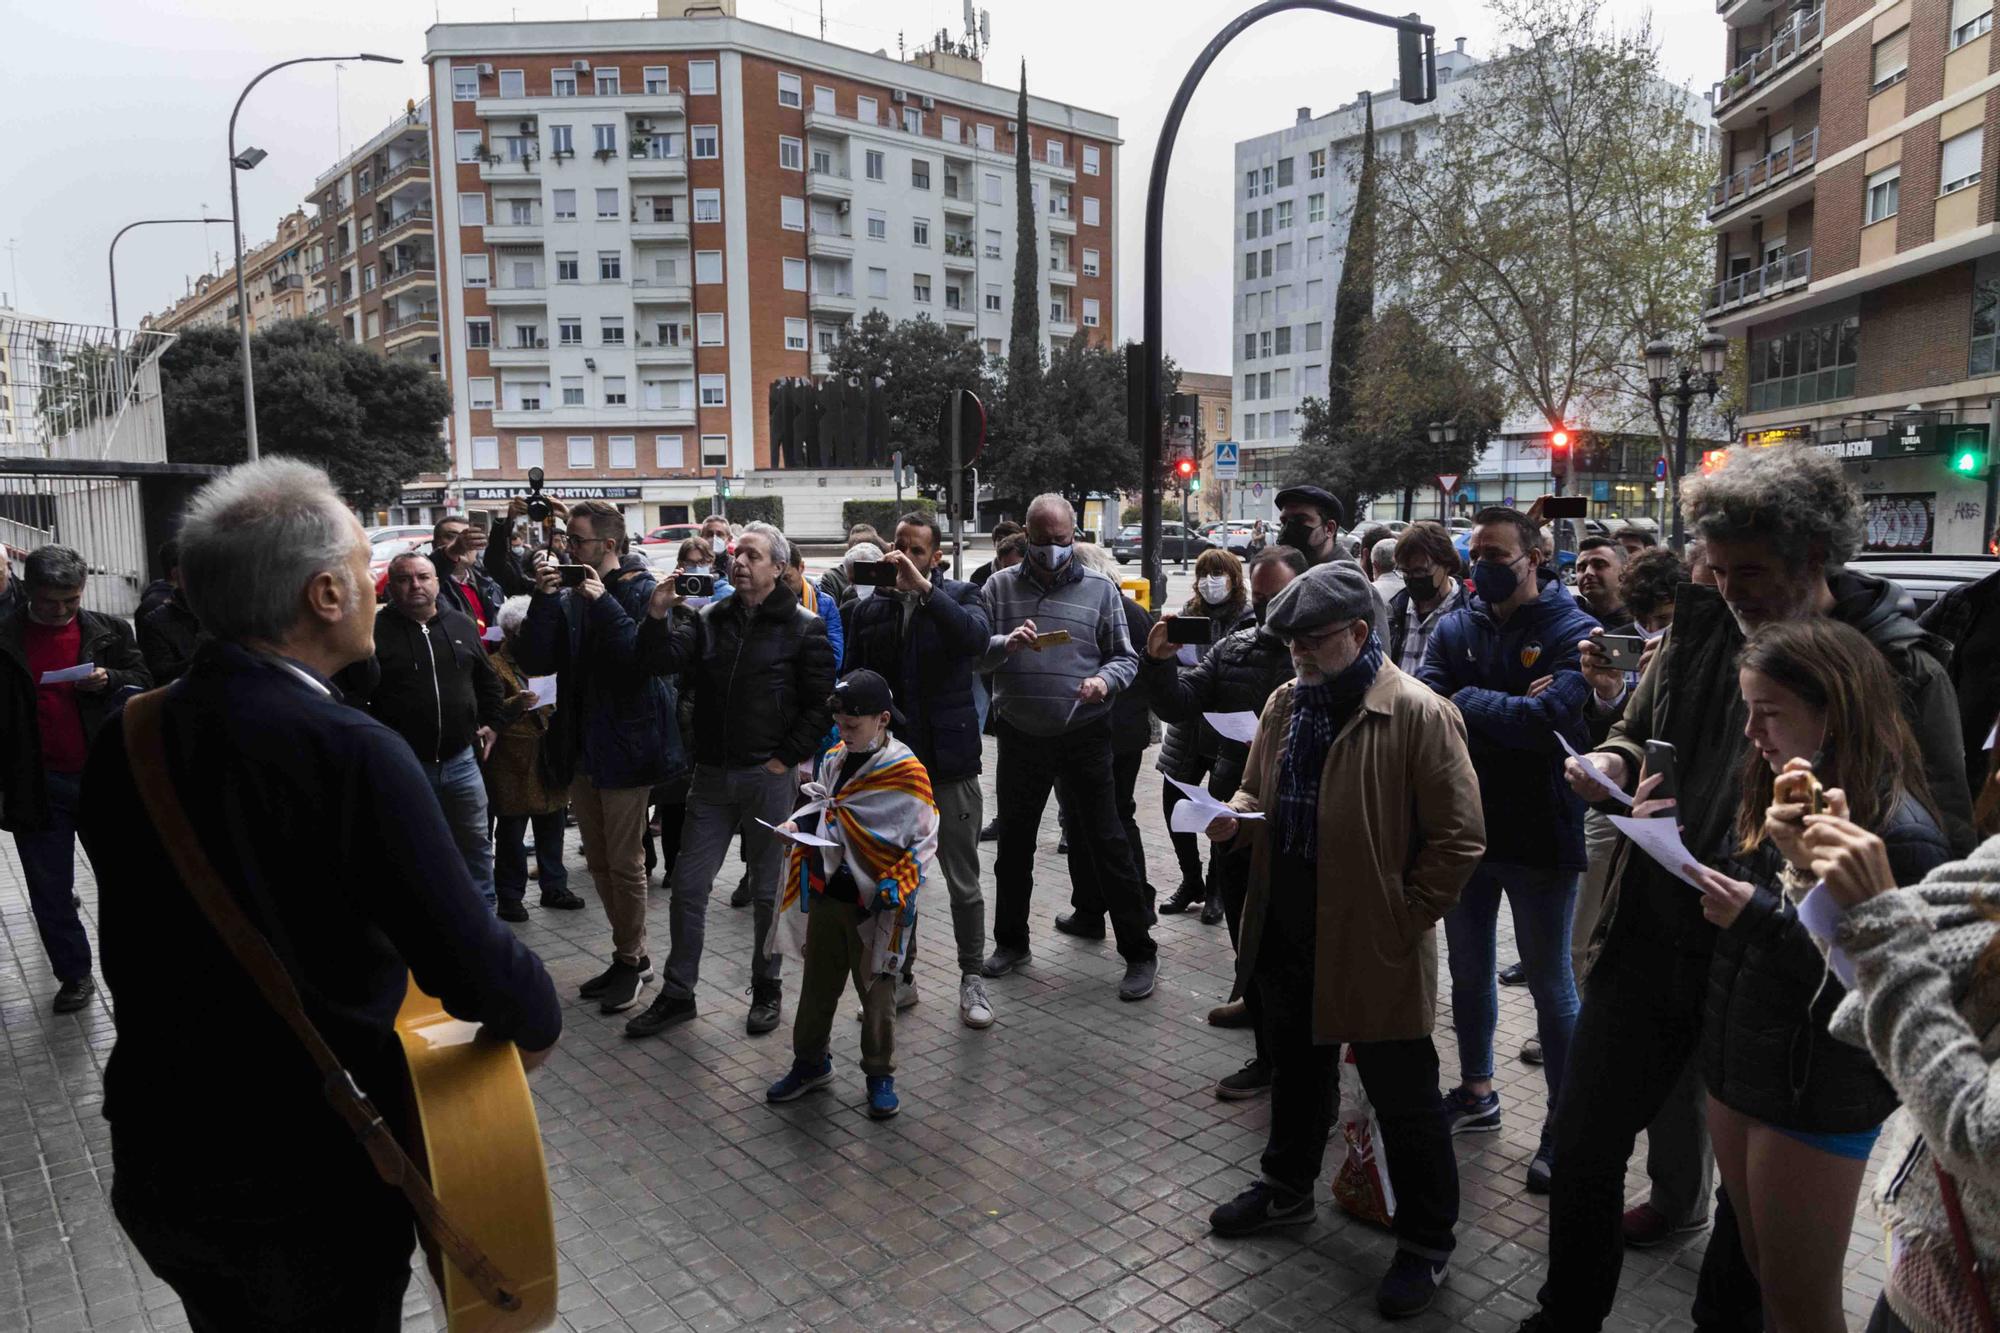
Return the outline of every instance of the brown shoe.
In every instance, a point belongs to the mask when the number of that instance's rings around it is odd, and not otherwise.
[[[1652,1248],[1665,1243],[1678,1234],[1702,1230],[1709,1224],[1706,1217],[1674,1225],[1647,1202],[1627,1210],[1622,1216],[1622,1227],[1625,1243],[1632,1248]]]
[[[1246,1002],[1241,999],[1236,999],[1210,1010],[1207,1019],[1209,1025],[1224,1028],[1240,1029],[1251,1027],[1251,1021]]]

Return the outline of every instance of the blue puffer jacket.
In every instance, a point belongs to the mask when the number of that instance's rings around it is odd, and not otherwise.
[[[925,766],[934,784],[977,776],[981,771],[981,740],[973,694],[973,671],[990,638],[991,628],[976,585],[936,575],[931,598],[912,613],[907,636],[903,630],[903,601],[894,593],[885,590],[841,606],[847,635],[841,674],[866,667],[887,679],[909,726],[897,733]]]
[[[1584,808],[1561,774],[1566,756],[1554,734],[1560,732],[1580,753],[1591,747],[1583,713],[1591,689],[1580,673],[1578,643],[1599,625],[1559,582],[1549,582],[1536,599],[1517,608],[1504,624],[1495,623],[1486,604],[1475,594],[1440,621],[1429,642],[1420,677],[1458,706],[1467,726],[1469,750],[1479,779],[1487,833],[1486,861],[1579,872],[1586,867],[1582,828]],[[1537,696],[1527,697],[1532,681],[1553,675],[1552,685]]]
[[[656,583],[643,559],[627,554],[604,595],[593,602],[566,588],[552,595],[535,594],[514,650],[518,664],[533,675],[557,674],[559,699],[545,743],[551,779],[566,784],[578,770],[600,789],[649,787],[676,780],[689,770],[679,726],[677,684],[672,677],[649,673],[638,666],[635,643]]]

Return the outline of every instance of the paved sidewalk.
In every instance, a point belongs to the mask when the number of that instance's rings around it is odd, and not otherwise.
[[[920,1003],[897,1018],[899,1119],[867,1120],[853,1022],[835,1027],[836,1085],[780,1109],[765,1106],[762,1090],[788,1066],[792,978],[787,979],[785,1025],[764,1039],[745,1036],[751,918],[725,904],[739,867],[725,866],[712,907],[698,1020],[648,1042],[625,1039],[623,1022],[573,998],[609,947],[601,911],[543,913],[519,929],[547,963],[568,1003],[564,1042],[535,1080],[563,1251],[561,1326],[572,1330],[888,1329],[1376,1329],[1372,1289],[1391,1252],[1390,1237],[1325,1205],[1312,1229],[1239,1242],[1207,1235],[1206,1212],[1253,1179],[1268,1117],[1264,1101],[1220,1103],[1210,1087],[1249,1057],[1249,1034],[1207,1028],[1204,1013],[1228,995],[1232,960],[1225,927],[1162,918],[1160,989],[1148,1003],[1120,1004],[1116,952],[1056,934],[1050,923],[1069,893],[1050,815],[1038,864],[1033,965],[990,985],[999,1021],[983,1033],[959,1025],[948,913],[939,888],[921,928]],[[0,841],[0,1329],[53,1333],[185,1328],[179,1304],[132,1253],[110,1215],[108,1134],[99,1113],[101,1064],[114,1036],[106,997],[79,1017],[49,1014],[52,981],[35,934],[11,839]],[[1543,1116],[1543,1075],[1512,1058],[1534,1025],[1526,988],[1501,988],[1499,1079],[1507,1114],[1503,1132],[1457,1139],[1464,1197],[1458,1248],[1444,1293],[1409,1329],[1509,1330],[1531,1309],[1546,1245],[1545,1204],[1521,1185]],[[1662,1250],[1628,1253],[1614,1329],[1683,1329],[1705,1235]],[[1884,1278],[1880,1237],[1865,1200],[1850,1257],[1848,1318],[1859,1329]],[[1148,837],[1152,881],[1166,893],[1177,880],[1164,832]],[[1141,827],[1158,831],[1158,776],[1147,768],[1139,790]],[[431,1327],[428,1294],[413,1285],[406,1327]],[[1437,1038],[1448,1078],[1457,1065],[1446,1012]],[[572,887],[592,897],[571,833]],[[652,896],[664,934],[665,890]]]

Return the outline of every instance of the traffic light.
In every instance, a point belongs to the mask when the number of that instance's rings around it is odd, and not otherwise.
[[[1984,448],[1976,444],[1964,444],[1955,448],[1951,455],[1950,467],[1955,474],[1967,477],[1983,477],[1987,471],[1988,459]]]
[[[1726,447],[1719,449],[1703,450],[1700,462],[1700,470],[1703,475],[1709,475],[1726,466],[1730,450]]]
[[[1188,488],[1191,493],[1199,493],[1201,489],[1201,478],[1195,477],[1188,482]]]
[[[722,499],[726,501],[732,496],[731,479],[726,476],[720,479],[720,494]]]
[[[1565,428],[1559,427],[1550,431],[1548,438],[1548,447],[1551,475],[1559,478],[1568,476],[1572,446],[1572,434]]]

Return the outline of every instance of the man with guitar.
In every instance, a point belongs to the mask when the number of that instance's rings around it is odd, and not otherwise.
[[[531,1069],[560,1036],[561,1012],[546,970],[481,901],[422,769],[401,737],[337,696],[330,679],[372,653],[375,617],[365,535],[321,471],[280,456],[239,467],[209,483],[190,503],[181,532],[185,595],[210,635],[172,689],[131,700],[120,724],[103,728],[84,772],[80,831],[98,874],[103,972],[114,998],[118,1035],[106,1067],[104,1111],[112,1132],[115,1213],[149,1266],[181,1296],[194,1329],[398,1330],[416,1217],[460,1261],[479,1252],[451,1243],[478,1220],[437,1201],[404,1154],[375,1130],[403,1111],[403,1066],[395,1022],[411,978],[456,1018],[482,1027],[474,1048],[513,1042]]]

